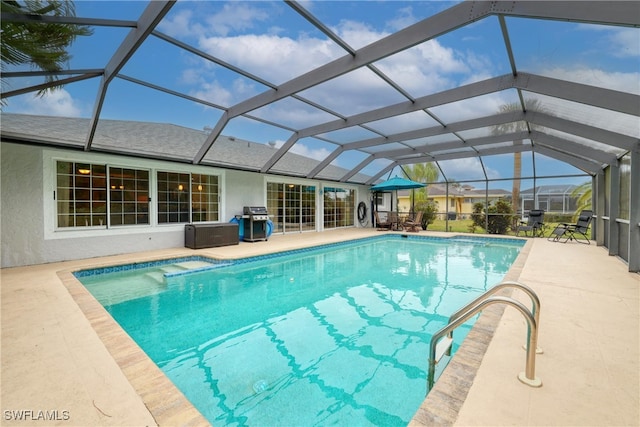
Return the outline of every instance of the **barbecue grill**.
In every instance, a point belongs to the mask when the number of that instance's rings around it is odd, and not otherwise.
[[[266,241],[268,239],[267,230],[268,213],[266,207],[260,206],[259,207],[253,206],[245,206],[243,209],[243,221],[244,233],[243,240],[246,241],[253,242],[262,240]]]

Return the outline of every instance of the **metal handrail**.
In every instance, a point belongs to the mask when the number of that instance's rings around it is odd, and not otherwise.
[[[535,351],[537,344],[537,323],[531,312],[520,302],[508,297],[496,296],[489,297],[479,302],[447,325],[435,333],[432,337],[430,345],[429,366],[427,384],[427,392],[433,387],[434,383],[436,360],[436,348],[437,342],[451,331],[461,325],[471,317],[481,311],[487,306],[497,303],[503,303],[512,306],[521,312],[527,321],[528,329],[528,338],[526,346],[526,362],[525,371],[518,374],[518,379],[522,382],[533,387],[539,387],[543,384],[540,379],[535,377]]]
[[[521,283],[514,281],[506,281],[498,284],[493,287],[451,315],[449,319],[449,324],[470,308],[482,300],[496,293],[500,290],[506,288],[516,288],[521,290],[527,294],[531,298],[532,304],[531,312],[534,317],[536,325],[539,325],[540,307],[541,309],[540,301],[536,293],[529,287]],[[543,350],[539,347],[536,348],[536,353],[542,354]],[[452,338],[452,330],[448,335]]]

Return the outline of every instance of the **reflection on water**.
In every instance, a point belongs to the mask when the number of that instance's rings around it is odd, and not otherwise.
[[[307,252],[285,258],[246,263],[209,272],[169,278],[163,291],[105,306],[114,317],[194,404],[213,424],[258,425],[406,425],[425,396],[428,347],[431,335],[445,324],[450,314],[488,288],[499,282],[522,247],[471,242],[443,243],[434,240],[377,240],[367,243],[350,245],[345,248]],[[468,325],[455,335],[458,344],[468,332]],[[127,283],[135,287],[136,278],[132,277]]]

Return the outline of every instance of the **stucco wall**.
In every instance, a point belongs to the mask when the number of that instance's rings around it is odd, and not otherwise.
[[[46,236],[45,229],[46,220],[45,215],[50,215],[49,220],[53,221],[53,213],[46,210],[43,193],[51,177],[45,176],[43,166],[43,150],[38,147],[4,143],[1,146],[2,167],[1,176],[1,256],[2,268],[46,263],[60,261],[184,246],[184,225],[167,227],[162,230],[149,228],[122,230],[116,234],[103,230],[80,233],[77,237],[69,237],[72,233],[61,231],[57,237]]]
[[[2,143],[0,152],[1,160],[1,184],[0,189],[1,253],[2,267],[39,263],[45,262],[46,257],[42,256],[44,250],[42,200],[42,184],[43,180],[42,159],[42,150],[32,147]]]
[[[255,205],[262,206],[266,204],[266,184],[267,176],[257,173],[209,168],[198,166],[101,154],[24,145],[1,142],[1,188],[0,211],[1,233],[1,268],[46,263],[184,246],[184,224],[122,227],[110,229],[72,230],[56,230],[54,224],[55,218],[53,192],[55,184],[54,158],[64,158],[79,161],[113,163],[153,169],[169,169],[202,173],[210,173],[214,170],[222,174],[221,211],[221,222],[227,222],[236,215],[241,214],[243,206]],[[369,193],[367,187],[361,186],[358,192],[358,199],[368,203]],[[320,181],[295,179],[295,181],[313,182],[320,189]],[[268,179],[280,181],[289,179],[275,176]]]
[[[225,207],[224,218],[228,221],[236,215],[243,215],[243,206],[266,206],[264,176],[256,173],[250,173],[239,171],[229,170],[226,174],[226,191],[222,196],[225,200]]]

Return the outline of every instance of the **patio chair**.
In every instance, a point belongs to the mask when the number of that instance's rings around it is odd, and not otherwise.
[[[578,220],[575,224],[562,224],[557,226],[552,232],[548,238],[551,241],[565,243],[570,240],[574,240],[579,243],[583,243],[590,244],[590,239],[587,235],[588,229],[593,217],[593,212],[590,210],[583,210],[580,214]],[[576,234],[583,236],[584,240],[576,238]]]
[[[391,221],[391,217],[388,213],[386,220],[381,220],[378,211],[374,211],[375,220],[377,229],[379,231],[388,231],[392,229],[393,224]]]
[[[521,221],[516,231],[516,236],[519,236],[520,231],[524,232],[525,237],[529,231],[532,237],[543,236],[544,232],[544,210],[535,209],[529,211],[528,219],[526,223]]]
[[[403,223],[403,227],[404,227],[406,231],[413,232],[419,232],[419,231],[421,227],[421,222],[423,214],[423,211],[419,211],[412,220],[411,218],[410,218]]]

